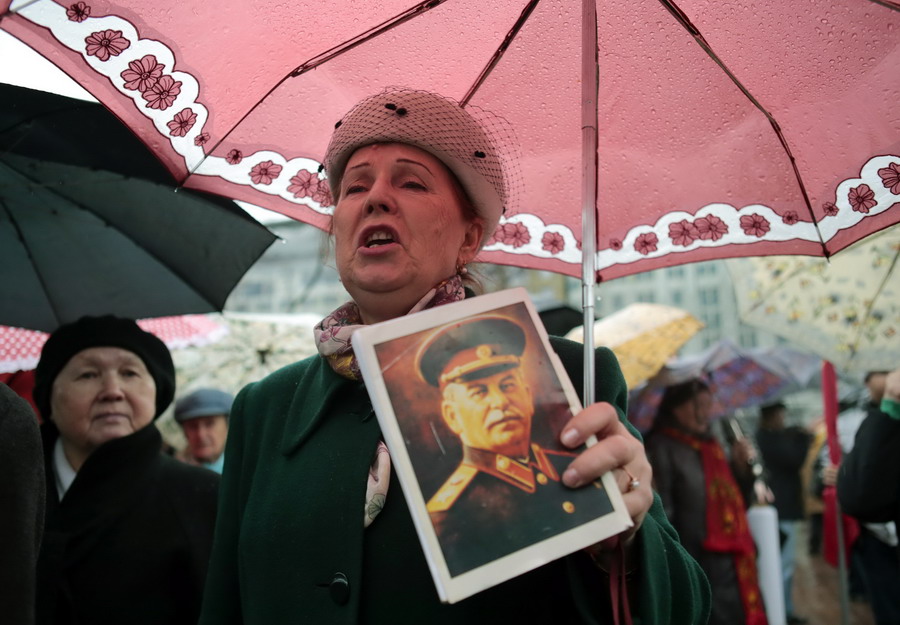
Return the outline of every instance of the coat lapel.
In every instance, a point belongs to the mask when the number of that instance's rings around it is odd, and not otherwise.
[[[286,457],[298,451],[327,416],[334,400],[342,390],[346,390],[356,383],[336,374],[323,358],[314,358],[309,367],[305,370],[296,387],[289,411],[290,416],[285,422],[281,451]]]

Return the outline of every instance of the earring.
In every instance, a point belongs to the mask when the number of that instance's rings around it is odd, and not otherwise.
[[[463,276],[467,274],[468,272],[467,268],[465,263],[459,262],[456,269],[458,275]]]

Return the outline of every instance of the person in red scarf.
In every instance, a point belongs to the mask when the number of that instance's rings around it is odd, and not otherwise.
[[[763,625],[767,623],[764,605],[757,581],[755,547],[747,522],[744,494],[753,483],[748,461],[753,451],[746,439],[737,441],[731,451],[731,462],[710,430],[709,418],[712,396],[708,385],[700,380],[692,380],[667,388],[661,401],[653,428],[646,438],[647,453],[653,469],[653,480],[669,519],[678,532],[686,549],[700,564],[708,576],[712,591],[712,609],[709,625]]]

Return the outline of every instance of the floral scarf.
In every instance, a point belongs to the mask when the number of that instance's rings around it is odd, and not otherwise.
[[[353,352],[351,338],[354,331],[364,325],[356,302],[350,301],[340,307],[324,318],[313,330],[318,350],[337,374],[352,380],[361,380],[358,362]],[[368,527],[383,507],[385,501],[390,479],[390,456],[384,442],[380,440],[376,448],[374,458],[368,474],[364,512],[364,526]],[[407,314],[462,300],[465,294],[461,276],[457,274],[440,283],[423,296]]]

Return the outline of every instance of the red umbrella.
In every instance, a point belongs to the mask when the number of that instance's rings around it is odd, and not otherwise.
[[[522,155],[514,202],[482,255],[483,260],[581,275],[581,196],[592,197],[592,175],[598,175],[596,266],[586,277],[607,279],[673,264],[724,257],[784,253],[828,255],[900,218],[900,151],[896,96],[900,81],[900,5],[891,1],[839,0],[832,2],[770,0],[738,5],[695,0],[586,3],[600,15],[598,29],[588,28],[585,78],[579,62],[582,18],[576,4],[562,0],[454,0],[266,3],[105,0],[58,3],[40,0],[12,3],[0,26],[56,63],[126,122],[184,185],[251,202],[320,226],[327,224],[331,200],[318,168],[334,123],[359,99],[391,84],[433,90],[505,117],[517,132]],[[588,131],[585,139],[599,166],[582,157],[582,127],[591,125],[591,106],[581,120],[581,85],[591,83],[594,55],[599,57],[597,149]],[[600,47],[589,43],[596,32]]]
[[[228,331],[227,327],[209,317],[202,315],[181,315],[137,320],[138,325],[146,331],[154,334],[164,341],[170,349],[204,345],[222,338]],[[37,364],[44,344],[49,336],[47,333],[21,328],[0,325],[0,374],[33,369]]]

